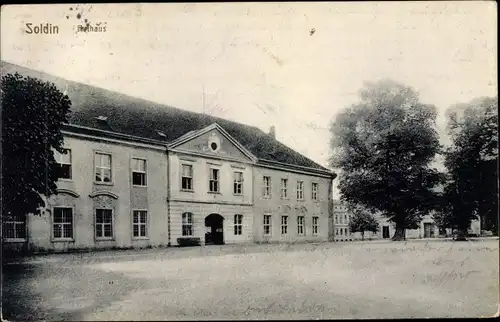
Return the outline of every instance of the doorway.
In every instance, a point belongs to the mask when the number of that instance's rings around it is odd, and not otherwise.
[[[224,244],[223,227],[223,222],[224,218],[219,214],[211,214],[205,218],[205,226],[209,229],[205,234],[205,245],[220,245]]]
[[[430,238],[434,237],[434,233],[433,224],[431,223],[424,223],[424,238]]]
[[[390,238],[389,227],[390,226],[383,226],[383,238],[386,239]]]

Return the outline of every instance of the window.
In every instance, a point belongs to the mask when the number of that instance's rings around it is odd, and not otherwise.
[[[238,172],[234,172],[234,188],[233,193],[237,195],[241,195],[243,193],[242,188],[243,190],[243,174],[244,173],[236,171]]]
[[[73,239],[73,209],[65,207],[55,207],[53,210],[53,239]]]
[[[297,231],[298,235],[304,235],[304,216],[298,216],[297,219]]]
[[[66,179],[70,179],[72,178],[71,157],[71,150],[67,149],[63,149],[65,153],[59,153],[58,151],[54,151],[54,156],[57,163],[58,178]]]
[[[133,166],[132,175],[133,185],[141,186],[145,186],[147,185],[146,180],[147,175],[146,168],[146,160],[143,159],[133,158]]]
[[[335,235],[339,236],[337,235],[339,235],[339,230],[337,227],[335,230]]]
[[[97,239],[109,239],[113,238],[113,226],[112,209],[96,209],[95,235]]]
[[[319,200],[318,199],[318,183],[314,183],[313,181],[312,186],[312,199],[315,201]]]
[[[263,196],[267,198],[270,198],[271,196],[271,177],[267,176],[264,176],[263,179]]]
[[[193,214],[191,213],[183,213],[182,216],[182,236],[192,236],[193,234]]]
[[[335,224],[338,224],[338,215],[335,215],[335,222],[334,220]]]
[[[313,217],[312,218],[312,231],[313,235],[318,235],[319,231],[319,217],[315,216]]]
[[[234,235],[242,235],[242,221],[243,215],[236,214],[235,216],[234,214]]]
[[[9,239],[25,239],[26,237],[26,224],[24,219],[20,216],[15,216],[12,218],[4,218],[3,223],[3,234],[4,238]]]
[[[286,199],[288,197],[287,193],[287,189],[288,179],[281,179],[281,184],[280,188],[281,196],[282,199]]]
[[[305,199],[303,197],[303,181],[297,181],[297,200],[301,200]]]
[[[282,235],[286,235],[288,232],[288,216],[282,216],[281,219],[281,233]]]
[[[134,210],[133,213],[133,237],[147,237],[147,211],[141,210]]]
[[[264,215],[263,220],[264,235],[271,235],[271,215]]]
[[[344,216],[344,223],[347,224],[348,223],[347,219],[347,215],[345,213]]]
[[[181,173],[182,171],[181,178],[181,182],[182,190],[193,190],[193,165],[183,164],[182,166]]]
[[[111,182],[112,178],[111,167],[111,155],[107,154],[97,153],[95,155],[95,178],[96,182],[104,182],[108,183]]]
[[[217,169],[211,168],[210,171],[209,190],[211,192],[219,192],[219,170]]]
[[[340,228],[340,233],[341,237],[343,234],[343,230],[344,229]]]

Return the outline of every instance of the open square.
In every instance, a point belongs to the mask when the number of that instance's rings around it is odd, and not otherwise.
[[[406,242],[361,242],[344,244],[324,243],[319,244],[210,246],[193,248],[55,255],[36,257],[24,262],[4,266],[4,283],[3,292],[4,318],[11,320],[198,320],[225,319],[317,319],[447,317],[487,317],[497,314],[499,298],[498,239],[457,242],[449,240],[414,240]]]

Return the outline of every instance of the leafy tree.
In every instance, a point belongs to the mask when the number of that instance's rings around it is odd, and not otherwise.
[[[41,214],[41,210],[45,205],[42,195],[47,197],[57,193],[56,182],[58,178],[57,166],[52,148],[62,153],[63,137],[61,131],[62,124],[67,122],[71,103],[68,97],[59,91],[53,84],[29,77],[23,77],[19,73],[3,75],[1,85],[2,136],[2,218],[16,217],[24,219],[28,213]]]
[[[331,142],[333,153],[330,160],[331,166],[342,170],[339,179],[339,190],[343,201],[361,206],[372,212],[379,212],[395,224],[396,228],[393,240],[405,240],[405,229],[415,229],[423,217],[435,208],[439,195],[432,189],[443,179],[441,173],[429,166],[440,149],[438,135],[435,128],[436,110],[435,106],[422,104],[419,100],[418,94],[410,87],[388,80],[373,83],[366,83],[360,92],[360,102],[347,108],[334,119],[330,128],[332,136]]]
[[[476,99],[466,104],[459,104],[452,107],[448,111],[448,129],[453,144],[445,150],[445,165],[449,173],[449,177],[445,186],[445,204],[443,208],[443,214],[448,224],[459,231],[458,240],[464,240],[472,219],[481,218],[481,229],[488,229],[498,233],[498,101],[498,97],[493,98],[482,98]]]
[[[365,231],[369,231],[374,233],[378,232],[379,228],[379,223],[371,213],[365,209],[361,207],[354,206],[349,209],[352,211],[353,215],[351,218],[349,223],[350,231],[354,233],[356,232],[360,232],[363,240],[364,240],[364,235]]]

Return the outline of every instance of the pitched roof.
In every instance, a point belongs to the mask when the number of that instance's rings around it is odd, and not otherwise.
[[[213,123],[217,123],[223,128],[235,139],[259,159],[259,163],[270,165],[311,168],[323,172],[333,173],[330,170],[320,165],[273,138],[259,128],[212,116],[193,112],[133,97],[120,93],[71,81],[38,71],[2,61],[1,66],[2,74],[17,72],[25,76],[35,77],[42,80],[54,83],[61,91],[65,91],[72,102],[70,124],[104,130],[149,139],[171,142],[191,131],[198,131]],[[107,117],[107,121],[98,120],[99,115]]]

